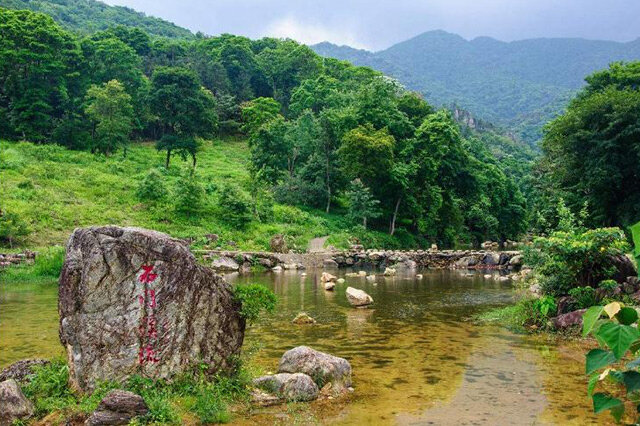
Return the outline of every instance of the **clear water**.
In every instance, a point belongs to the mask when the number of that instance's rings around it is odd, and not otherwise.
[[[237,424],[339,423],[344,424],[482,424],[491,425],[514,424],[601,424],[609,421],[607,416],[594,417],[587,395],[583,364],[585,349],[580,342],[557,341],[548,337],[515,335],[502,328],[475,324],[468,319],[474,314],[512,302],[514,292],[508,283],[483,278],[480,273],[471,276],[455,271],[425,271],[420,281],[413,275],[400,275],[390,278],[378,277],[376,285],[361,278],[346,278],[346,283],[337,285],[334,292],[326,292],[320,281],[321,271],[309,270],[306,276],[294,271],[243,276],[227,275],[229,281],[262,283],[273,289],[279,298],[277,311],[247,329],[245,347],[255,351],[250,360],[265,371],[275,371],[283,351],[302,344],[346,358],[352,363],[355,392],[342,400],[318,401],[310,404],[256,409],[235,418]],[[64,355],[58,340],[57,289],[54,283],[0,287],[0,367],[22,358]],[[348,285],[365,290],[374,298],[372,309],[355,309],[349,306],[344,292]],[[318,321],[315,325],[298,326],[290,322],[299,311],[305,311]]]

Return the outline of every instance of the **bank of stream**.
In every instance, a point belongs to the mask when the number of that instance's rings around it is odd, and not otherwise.
[[[326,292],[320,281],[321,269],[289,272],[226,276],[232,282],[263,283],[278,295],[278,307],[275,312],[250,327],[246,333],[245,348],[253,352],[251,362],[266,371],[276,371],[278,359],[284,351],[298,345],[305,345],[346,358],[352,363],[355,391],[344,399],[264,408],[238,413],[233,421],[238,424],[306,422],[356,424],[600,424],[610,421],[607,416],[594,416],[587,396],[583,362],[585,349],[580,342],[557,340],[551,337],[518,335],[496,326],[475,324],[470,318],[489,309],[512,303],[515,293],[510,283],[487,278],[481,272],[473,273],[450,270],[425,270],[420,280],[412,273],[377,278],[375,283],[359,277],[349,277],[332,292]],[[0,368],[22,358],[62,356],[63,352],[58,340],[57,285],[52,282],[0,285]],[[355,309],[349,306],[344,293],[347,285],[363,289],[374,298],[372,309]],[[290,320],[302,310],[318,320],[316,325],[293,325]],[[335,271],[343,277],[349,269]]]

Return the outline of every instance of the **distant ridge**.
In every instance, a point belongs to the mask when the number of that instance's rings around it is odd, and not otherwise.
[[[489,37],[478,37],[471,40],[440,30],[426,32],[381,51],[373,52],[323,42],[311,47],[320,55],[346,60],[359,65],[369,66],[396,78],[410,89],[422,92],[429,101],[436,105],[459,105],[481,118],[502,125],[533,145],[540,137],[542,125],[561,111],[575,92],[584,84],[584,77],[614,61],[640,60],[640,38],[626,43],[575,38],[542,38],[505,42]]]
[[[190,38],[195,36],[192,32],[160,18],[152,17],[124,6],[111,6],[97,0],[0,0],[0,7],[10,9],[26,9],[48,14],[57,22],[64,27],[73,31],[87,34],[106,29],[111,26],[121,25],[140,28],[152,35],[173,38]]]

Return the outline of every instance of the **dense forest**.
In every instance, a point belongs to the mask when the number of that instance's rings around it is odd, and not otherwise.
[[[409,88],[421,92],[433,105],[459,104],[482,118],[505,127],[525,141],[534,144],[542,138],[542,125],[563,111],[571,97],[583,86],[585,76],[615,61],[640,59],[640,39],[626,43],[606,41],[564,38],[546,38],[504,42],[488,37],[479,37],[471,40],[443,31],[429,31],[378,52],[370,52],[323,42],[311,47],[319,54],[349,61],[358,65],[369,66],[396,78]]]
[[[591,77],[566,114],[551,123],[543,144],[543,158],[537,162],[535,153],[487,123],[474,120],[465,111],[434,108],[419,95],[377,71],[317,55],[313,50],[292,40],[266,38],[255,40],[231,35],[172,38],[154,36],[136,27],[117,25],[98,31],[68,32],[47,15],[27,10],[0,9],[0,138],[42,144],[56,144],[72,150],[89,152],[98,157],[126,159],[135,145],[151,140],[164,157],[164,171],[149,165],[138,192],[155,198],[154,188],[164,186],[177,159],[187,161],[191,170],[182,178],[175,197],[158,197],[159,208],[194,218],[223,214],[236,229],[272,220],[274,203],[299,207],[322,214],[339,214],[353,231],[370,229],[402,237],[410,235],[423,246],[435,242],[446,246],[517,238],[530,229],[542,232],[557,224],[557,203],[566,203],[575,211],[582,210],[593,225],[629,225],[638,214],[638,63],[616,65]],[[208,140],[231,138],[248,141],[248,179],[219,185],[204,181],[198,160]],[[3,203],[5,229],[21,230],[19,216]],[[224,211],[201,208],[203,198],[225,207]],[[611,111],[594,121],[591,115],[603,104]]]
[[[343,207],[356,223],[386,230],[393,235],[398,228],[438,243],[514,238],[526,229],[525,197],[477,137],[464,138],[449,113],[435,110],[422,99],[376,71],[332,59],[322,59],[309,48],[290,40],[262,39],[254,41],[233,35],[186,40],[154,39],[140,29],[118,26],[83,37],[67,32],[46,15],[27,11],[1,10],[2,59],[0,108],[6,117],[0,130],[3,138],[58,144],[70,149],[87,150],[99,155],[113,155],[117,150],[126,155],[129,140],[157,139],[157,148],[165,153],[168,167],[174,156],[189,158],[195,169],[201,139],[224,135],[246,135],[250,145],[252,184],[245,189],[259,205],[262,197],[274,197],[279,202],[331,211],[335,205]],[[252,220],[261,220],[257,207]]]

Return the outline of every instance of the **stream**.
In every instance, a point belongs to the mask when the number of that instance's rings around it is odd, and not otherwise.
[[[515,293],[510,283],[485,278],[482,272],[472,273],[447,270],[425,270],[421,279],[410,273],[387,277],[378,276],[375,284],[360,277],[346,277],[346,283],[337,285],[334,292],[326,292],[320,280],[321,270],[308,270],[305,277],[300,271],[243,275],[231,274],[226,278],[233,283],[263,283],[278,295],[277,311],[247,328],[244,347],[252,364],[265,372],[275,372],[281,354],[294,346],[305,345],[348,359],[352,366],[355,391],[345,398],[255,409],[234,418],[236,424],[264,424],[319,423],[324,424],[491,425],[602,424],[609,421],[608,415],[594,416],[587,394],[584,370],[584,344],[543,335],[529,336],[514,334],[501,327],[477,324],[470,320],[475,314],[512,303]],[[65,356],[58,339],[57,284],[52,282],[0,285],[0,368],[23,358]],[[373,297],[374,303],[371,309],[353,309],[347,302],[345,292],[347,286],[363,289]],[[318,321],[315,325],[295,325],[290,322],[299,311],[305,311]],[[342,277],[348,270],[331,272]]]

